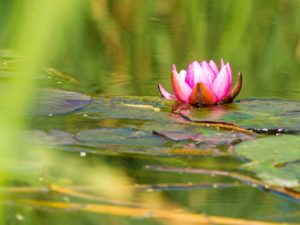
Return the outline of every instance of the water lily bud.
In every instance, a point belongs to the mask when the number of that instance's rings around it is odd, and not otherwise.
[[[235,86],[231,90],[232,80],[232,71],[229,63],[225,63],[221,59],[221,69],[218,68],[214,61],[210,60],[209,62],[204,61],[200,62],[196,61],[193,62],[189,65],[187,70],[182,70],[178,73],[175,65],[172,66],[172,71],[171,76],[172,84],[174,95],[167,92],[161,84],[158,85],[161,95],[167,99],[176,100],[197,106],[212,105],[232,102],[234,98],[238,95],[241,89],[242,85],[242,75],[243,74],[239,73],[237,82]]]

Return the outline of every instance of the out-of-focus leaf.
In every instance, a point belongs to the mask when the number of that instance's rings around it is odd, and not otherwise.
[[[22,132],[23,136],[24,134],[26,139],[27,140],[33,143],[43,145],[68,145],[72,144],[76,141],[72,136],[70,133],[65,132],[53,129],[52,129],[48,131],[41,130],[37,130],[27,131]]]
[[[77,92],[69,91],[54,89],[42,89],[41,91],[40,89],[38,96],[36,97],[36,101],[35,106],[33,110],[33,114],[36,115],[50,115],[70,113],[83,108],[88,104],[90,103],[91,99],[92,98],[88,96]]]

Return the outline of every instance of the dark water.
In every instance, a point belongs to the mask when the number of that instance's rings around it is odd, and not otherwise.
[[[79,80],[76,85],[69,87],[59,84],[62,88],[73,89],[94,96],[104,95],[111,96],[125,95],[144,96],[158,96],[157,84],[162,83],[171,92],[170,73],[171,66],[174,62],[179,69],[184,69],[194,60],[214,60],[218,63],[221,58],[231,63],[234,78],[240,70],[243,74],[245,82],[239,98],[279,98],[300,100],[300,2],[295,0],[282,1],[278,0],[270,1],[253,0],[249,1],[229,0],[198,1],[194,0],[184,1],[133,1],[98,1],[94,0],[85,5],[81,13],[70,25],[70,30],[66,31],[65,44],[61,46],[61,54],[50,59],[47,65]],[[45,160],[40,164],[20,167],[24,168],[24,173],[18,171],[10,181],[12,186],[44,186],[48,183],[53,183],[63,186],[77,186],[102,185],[102,182],[121,187],[111,191],[106,199],[123,198],[134,199],[144,203],[163,205],[164,210],[169,205],[195,213],[238,218],[282,222],[300,222],[300,206],[298,201],[242,183],[230,178],[216,176],[153,171],[147,166],[152,165],[238,171],[242,161],[233,157],[216,157],[164,155],[160,152],[155,155],[147,150],[132,152],[121,151],[113,152],[108,147],[101,150],[94,146],[82,146],[74,144],[70,147],[37,148],[38,153]],[[78,211],[71,209],[66,210],[24,206],[13,202],[16,198],[52,200],[67,202],[77,201],[83,204],[90,202],[64,193],[48,193],[38,192],[24,195],[13,194],[7,198],[8,205],[7,212],[9,224],[162,224],[160,220],[144,217],[126,217]],[[144,128],[149,126],[147,119],[139,120],[124,118],[91,119],[77,113],[68,115],[55,117],[36,117],[31,120],[32,129],[59,129],[73,134],[79,131],[98,128]],[[148,188],[131,192],[124,188],[130,184],[148,184]],[[1,48],[6,48],[10,35],[2,28]],[[184,184],[184,187],[158,188],[159,184],[178,184]],[[188,188],[187,184],[210,183],[210,187],[200,187]],[[103,171],[116,175],[114,180],[110,180]],[[228,182],[229,186],[215,185]],[[8,9],[0,9],[6,14]]]

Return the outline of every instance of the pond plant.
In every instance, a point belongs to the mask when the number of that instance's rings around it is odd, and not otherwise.
[[[175,65],[172,66],[172,71],[171,76],[172,84],[174,95],[167,92],[161,84],[158,85],[161,95],[167,99],[171,99],[176,100],[197,106],[212,105],[232,102],[239,93],[242,87],[242,75],[240,72],[238,75],[238,79],[236,84],[231,91],[232,79],[232,72],[230,64],[228,63],[225,64],[223,60],[221,60],[221,68],[219,69],[215,62],[212,59],[208,62],[204,61],[200,62],[196,61],[193,62],[189,65],[187,70],[182,70],[178,73]]]

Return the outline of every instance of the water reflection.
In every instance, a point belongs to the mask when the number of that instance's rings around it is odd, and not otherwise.
[[[175,62],[180,68],[185,68],[193,59],[206,60],[213,59],[218,62],[222,58],[232,63],[234,75],[239,71],[243,72],[245,79],[245,85],[240,97],[264,97],[268,96],[288,98],[299,98],[299,93],[295,87],[299,87],[300,83],[299,74],[300,65],[299,56],[299,32],[300,10],[299,1],[293,0],[263,3],[258,0],[250,1],[227,0],[220,2],[216,0],[210,1],[154,1],[150,2],[130,1],[123,2],[113,1],[101,1],[93,0],[91,8],[86,8],[86,14],[82,15],[82,19],[87,25],[78,28],[86,30],[82,33],[78,33],[77,48],[76,53],[72,45],[67,44],[64,48],[75,60],[64,63],[64,68],[87,84],[87,91],[94,91],[107,94],[157,95],[156,84],[161,81],[170,90],[170,65]],[[65,59],[53,59],[60,69]],[[80,40],[86,39],[85,33],[89,38],[88,44]]]

